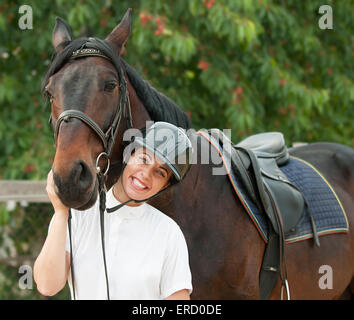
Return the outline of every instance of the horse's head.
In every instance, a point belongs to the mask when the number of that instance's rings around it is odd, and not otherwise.
[[[70,29],[63,20],[58,17],[52,35],[52,43],[55,49],[56,56],[43,82],[43,88],[50,99],[51,107],[51,120],[55,134],[56,152],[52,168],[54,175],[55,186],[58,196],[67,207],[83,210],[89,208],[95,203],[98,193],[98,184],[96,176],[96,161],[99,154],[103,152],[119,154],[117,150],[110,152],[119,147],[114,141],[115,130],[111,130],[112,124],[116,126],[120,136],[128,126],[124,118],[128,116],[129,112],[123,108],[125,106],[127,91],[121,67],[119,58],[130,33],[131,18],[129,9],[120,23],[106,38],[105,41],[93,38],[82,38],[73,40]],[[98,163],[104,171],[107,164],[107,156],[103,156]],[[113,162],[119,158],[110,160]]]

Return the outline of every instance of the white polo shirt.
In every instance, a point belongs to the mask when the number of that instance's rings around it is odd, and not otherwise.
[[[163,299],[177,291],[187,289],[192,293],[192,287],[187,246],[182,232],[176,222],[157,209],[145,203],[137,207],[124,206],[115,212],[111,213],[105,212],[105,246],[110,295],[110,299]],[[102,252],[99,207],[99,199],[92,208],[85,211],[79,211],[72,209],[72,238],[75,287],[76,299],[107,299],[106,286]],[[109,189],[106,196],[106,207],[110,208],[120,204]],[[69,237],[67,232],[66,250],[70,253]],[[71,274],[69,273],[69,282],[72,298]]]

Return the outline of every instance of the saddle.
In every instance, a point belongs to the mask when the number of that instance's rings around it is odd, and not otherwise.
[[[304,206],[308,207],[307,202],[301,191],[288,180],[279,167],[287,163],[290,156],[284,140],[283,134],[279,132],[270,132],[258,134],[249,137],[237,144],[233,144],[225,134],[218,129],[210,129],[209,134],[216,138],[230,158],[232,168],[240,179],[252,200],[267,218],[269,229],[269,236],[259,277],[259,299],[268,299],[280,275],[282,285],[281,297],[285,286],[288,300],[290,298],[284,249],[285,245],[285,235],[294,232],[299,221],[304,211]],[[319,241],[314,222],[312,224],[315,242],[319,247]],[[310,211],[310,216],[313,222],[313,218]]]
[[[234,146],[234,155],[232,163],[235,171],[240,175],[245,186],[254,202],[256,203],[260,210],[264,210],[270,220],[275,231],[278,235],[283,230],[285,235],[295,229],[295,227],[301,217],[304,207],[304,199],[300,191],[293,185],[288,180],[278,166],[285,165],[289,158],[289,154],[284,141],[283,135],[279,132],[271,132],[254,135],[247,138]],[[277,217],[278,213],[282,226],[278,224]]]

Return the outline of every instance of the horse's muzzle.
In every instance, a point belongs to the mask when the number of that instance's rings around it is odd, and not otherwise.
[[[53,176],[55,184],[55,188],[58,195],[63,204],[68,207],[80,210],[84,210],[89,208],[93,206],[97,199],[98,193],[98,182],[94,173],[90,169],[88,165],[82,160],[78,160],[75,164],[71,170],[70,174],[65,178],[58,175],[53,169]]]

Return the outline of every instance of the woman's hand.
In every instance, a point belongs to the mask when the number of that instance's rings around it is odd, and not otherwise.
[[[48,173],[46,190],[55,211],[47,237],[41,251],[34,264],[33,275],[39,292],[46,296],[52,296],[59,292],[64,287],[67,280],[70,268],[70,256],[66,249],[67,223],[69,210],[61,201],[55,192],[53,174],[52,170]]]
[[[60,213],[58,214],[64,213],[64,214],[68,215],[69,209],[69,208],[65,206],[57,195],[55,191],[54,186],[53,172],[51,169],[48,174],[47,181],[46,190],[50,200],[53,206],[55,213]]]

